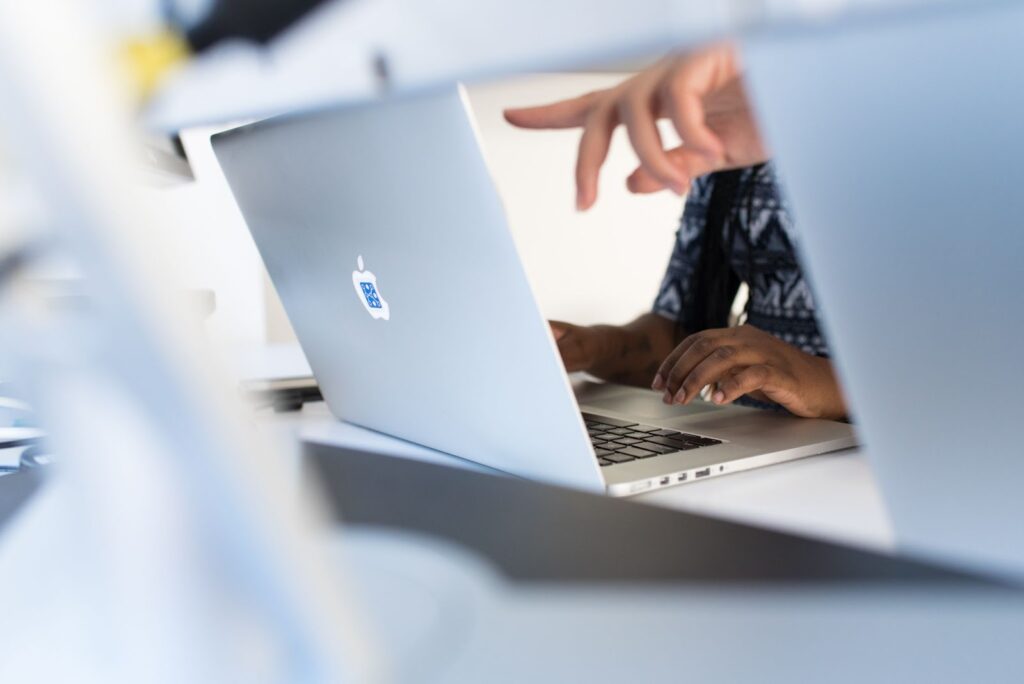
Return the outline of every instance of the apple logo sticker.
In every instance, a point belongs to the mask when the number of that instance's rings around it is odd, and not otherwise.
[[[390,316],[389,304],[383,298],[378,289],[376,276],[368,270],[364,270],[364,263],[363,258],[360,254],[357,259],[357,270],[352,275],[354,287],[361,302],[372,318],[377,319],[389,320]]]

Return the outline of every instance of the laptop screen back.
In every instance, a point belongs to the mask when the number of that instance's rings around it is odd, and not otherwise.
[[[905,17],[886,23],[868,22],[760,37],[745,47],[755,99],[796,211],[804,253],[853,409],[903,547],[924,553],[1013,572],[1024,572],[1024,450],[1022,443],[1024,309],[1019,296],[1024,250],[1024,144],[1024,89],[1017,74],[1024,61],[1024,11],[1018,2],[993,7]]]

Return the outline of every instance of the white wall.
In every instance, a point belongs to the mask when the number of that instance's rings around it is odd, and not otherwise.
[[[214,290],[217,300],[217,308],[207,327],[215,338],[231,346],[256,344],[265,341],[266,323],[262,262],[221,172],[209,143],[209,135],[219,129],[197,129],[182,133],[182,138],[189,155],[196,182],[157,191],[161,210],[173,215],[171,223],[180,234],[176,240],[168,241],[183,250],[174,256],[177,271],[184,286]]]
[[[666,266],[683,200],[669,193],[647,196],[631,195],[625,188],[625,178],[636,167],[636,160],[623,131],[619,131],[602,176],[599,203],[583,215],[575,210],[574,170],[579,136],[578,131],[521,131],[505,123],[500,113],[504,107],[545,102],[619,83],[623,75],[578,74],[536,76],[470,90],[471,100],[478,119],[492,171],[507,208],[510,223],[543,312],[549,317],[579,322],[625,322],[650,306]]]
[[[516,130],[503,121],[501,112],[504,107],[545,102],[619,82],[623,75],[564,74],[535,76],[470,88],[470,95],[494,177],[505,202],[511,226],[543,313],[550,317],[586,323],[626,321],[649,307],[668,259],[682,200],[668,193],[645,197],[629,195],[623,181],[637,163],[622,134],[615,142],[602,178],[601,199],[592,211],[580,215],[574,209],[574,165],[578,131],[533,132]],[[198,181],[190,186],[170,190],[167,199],[192,249],[181,261],[183,277],[190,286],[212,288],[218,296],[218,309],[210,325],[215,336],[228,343],[247,345],[291,340],[292,334],[272,292],[266,297],[263,268],[207,143],[208,131],[190,131],[184,136]]]

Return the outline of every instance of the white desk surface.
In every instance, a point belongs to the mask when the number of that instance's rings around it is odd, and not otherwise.
[[[632,497],[633,501],[693,512],[877,550],[891,550],[894,546],[893,532],[871,470],[863,454],[852,451],[819,456],[672,487]],[[338,421],[330,413],[322,402],[306,405],[300,413],[264,414],[266,422],[303,440],[334,445],[495,473],[497,471],[439,452]]]
[[[632,497],[633,501],[683,510],[878,550],[892,550],[895,544],[893,529],[869,464],[861,451],[849,450],[841,453],[819,456],[672,487]],[[497,471],[436,451],[341,422],[334,418],[322,402],[306,405],[301,412],[278,414],[264,413],[266,421],[301,439],[492,472]],[[243,378],[296,377],[311,373],[298,345],[280,345],[247,350],[235,357],[239,374]]]

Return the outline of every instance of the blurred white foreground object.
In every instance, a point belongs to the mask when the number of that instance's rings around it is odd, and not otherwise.
[[[1019,302],[1024,205],[1020,128],[1024,113],[1024,90],[1019,68],[1024,62],[1024,2],[937,2],[947,11],[910,15],[891,21],[849,22],[824,30],[766,34],[750,41],[747,51],[751,87],[801,225],[801,243],[841,373],[903,550],[1023,577],[1024,541],[1020,420],[1024,371],[1020,350],[1024,321]]]
[[[192,125],[221,122],[375,99],[382,91],[407,92],[426,87],[517,72],[573,69],[613,64],[632,59],[651,60],[671,51],[774,24],[832,20],[839,16],[898,12],[910,7],[949,4],[951,0],[689,0],[542,0],[510,2],[506,0],[335,0],[323,4],[266,46],[236,41],[215,45],[166,81],[145,112],[146,125],[158,130],[175,130]]]
[[[79,3],[51,0],[29,3],[1,0],[0,11],[0,139],[6,154],[0,163],[20,170],[46,206],[46,224],[3,244],[0,296],[0,353],[10,380],[26,391],[62,460],[54,490],[45,492],[43,516],[55,523],[30,535],[15,530],[0,543],[0,577],[18,587],[18,598],[0,616],[5,656],[0,666],[2,681],[364,681],[376,678],[372,658],[344,584],[318,541],[319,515],[290,495],[281,458],[251,437],[229,385],[190,332],[195,330],[171,304],[173,264],[161,263],[163,255],[176,253],[157,243],[163,218],[141,202],[134,170],[140,153],[127,97],[117,88],[116,65],[104,59],[104,45]],[[76,258],[93,306],[85,313],[48,309],[20,278],[22,261],[32,257],[36,245],[59,246]],[[0,203],[17,202],[10,183],[2,185]],[[59,585],[41,583],[58,569]],[[66,648],[52,642],[54,635],[65,636]],[[73,613],[83,601],[93,609]]]

